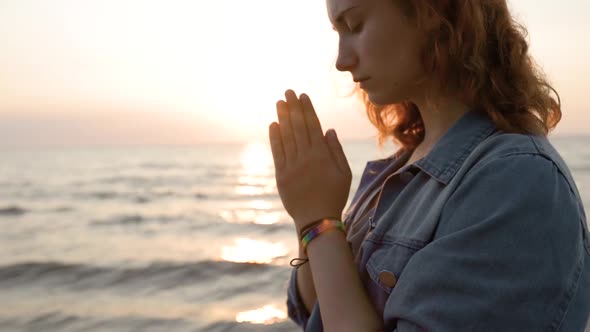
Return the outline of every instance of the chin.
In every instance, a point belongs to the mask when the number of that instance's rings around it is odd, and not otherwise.
[[[366,91],[368,98],[370,102],[376,105],[381,106],[395,104],[400,103],[406,100],[406,99],[400,97],[394,94],[390,93],[380,93],[368,91]]]

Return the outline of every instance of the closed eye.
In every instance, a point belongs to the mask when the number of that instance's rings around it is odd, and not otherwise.
[[[358,24],[353,28],[351,28],[345,29],[351,32],[352,34],[356,34],[361,32],[363,27],[363,24],[361,23],[359,24]],[[339,32],[339,29],[333,26],[332,28],[335,32]]]
[[[353,28],[349,30],[354,34],[360,33],[362,30],[363,26],[362,22],[361,24],[358,24]]]

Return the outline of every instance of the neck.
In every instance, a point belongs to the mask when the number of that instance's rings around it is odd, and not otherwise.
[[[428,99],[428,102],[425,98],[420,100],[418,99],[413,101],[418,108],[423,121],[425,132],[425,137],[423,141],[416,149],[419,155],[426,155],[444,134],[469,110],[468,106],[454,99]]]

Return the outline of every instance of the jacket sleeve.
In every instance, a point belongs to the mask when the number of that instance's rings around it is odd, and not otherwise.
[[[287,294],[287,301],[288,317],[304,330],[306,328],[310,315],[304,305],[299,293],[297,286],[297,269],[293,267],[291,274],[288,285]]]
[[[388,331],[406,332],[415,331],[556,331],[583,331],[590,312],[590,264],[587,229],[582,204],[561,172],[553,162],[539,155],[519,154],[495,159],[475,167],[466,174],[446,203],[441,213],[439,225],[431,242],[412,256],[385,303],[384,318]]]

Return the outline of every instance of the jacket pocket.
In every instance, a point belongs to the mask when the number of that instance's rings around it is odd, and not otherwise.
[[[372,253],[367,262],[366,267],[368,274],[373,283],[379,287],[383,291],[389,295],[397,283],[397,279],[401,277],[404,269],[410,259],[415,253],[426,245],[426,242],[414,239],[399,237],[389,238],[381,240],[376,250]]]

